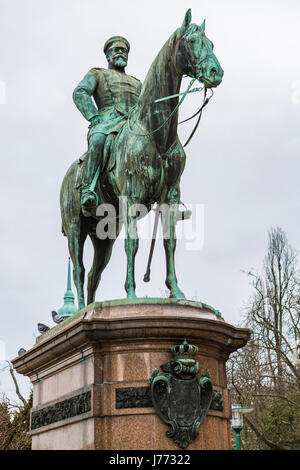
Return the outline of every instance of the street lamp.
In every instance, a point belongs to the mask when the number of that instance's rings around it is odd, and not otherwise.
[[[232,407],[232,420],[231,425],[232,427],[235,432],[235,436],[236,450],[241,450],[241,439],[240,434],[243,428],[243,414],[253,411],[253,408],[249,407],[243,407],[239,404],[233,404]]]

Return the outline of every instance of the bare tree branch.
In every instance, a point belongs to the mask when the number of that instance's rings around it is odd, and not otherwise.
[[[280,445],[273,442],[266,438],[264,434],[253,424],[247,416],[244,417],[245,421],[249,426],[255,433],[260,439],[263,442],[271,449],[274,450],[290,450],[290,448],[285,446]]]
[[[249,417],[245,417],[245,434],[247,441],[247,448],[260,449],[266,448],[280,450],[297,448],[299,441],[300,428],[298,424],[300,420],[300,377],[294,361],[294,350],[297,339],[300,335],[300,282],[297,252],[288,243],[287,237],[280,227],[270,229],[268,236],[268,249],[264,260],[262,272],[258,273],[253,268],[247,273],[251,279],[253,291],[246,308],[244,318],[244,324],[253,330],[253,338],[244,349],[232,354],[228,363],[228,379],[231,386],[231,398],[243,406],[251,405],[254,410]]]
[[[27,400],[24,398],[20,392],[18,383],[15,376],[14,371],[12,364],[8,361],[5,361],[8,363],[9,367],[9,371],[15,386],[15,390],[18,397],[22,402],[24,406],[27,404]]]

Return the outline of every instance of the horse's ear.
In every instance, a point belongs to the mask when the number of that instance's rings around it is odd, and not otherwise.
[[[200,25],[200,30],[204,33],[205,33],[205,29],[206,21],[204,18],[204,20],[201,26]]]
[[[184,31],[185,32],[190,24],[192,18],[191,9],[189,9],[186,13],[181,27],[182,31]]]

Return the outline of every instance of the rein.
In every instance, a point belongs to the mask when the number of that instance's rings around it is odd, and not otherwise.
[[[192,116],[178,123],[181,124],[188,121],[192,119],[199,114],[199,117],[193,130],[190,136],[186,142],[183,147],[186,147],[192,138],[195,133],[200,122],[202,116],[202,112],[205,106],[208,104],[214,93],[211,89],[212,93],[211,95],[208,99],[206,96],[207,92],[207,88],[205,87],[203,102],[203,103],[199,110]]]
[[[188,93],[195,91],[198,91],[198,89],[192,90],[190,91],[191,86],[192,86],[196,79],[194,77],[189,84],[186,90],[182,95],[184,95],[182,97],[178,103],[168,117],[159,127],[152,131],[148,133],[144,134],[136,134],[134,135],[141,136],[149,136],[154,134],[163,128],[166,124],[177,111],[184,100]],[[180,95],[178,94],[170,96],[157,100],[153,102],[155,103],[159,101],[163,101]],[[132,129],[131,130],[129,125],[130,132]]]
[[[166,124],[177,111],[187,95],[187,94],[200,91],[204,88],[197,88],[190,90],[192,86],[196,79],[192,79],[189,84],[185,92],[174,95],[172,95],[156,100],[155,99],[155,103],[174,98],[174,97],[183,95],[182,97],[176,106],[165,121],[158,128],[151,132],[147,134],[135,134],[141,136],[148,136],[153,134],[157,132],[166,125]],[[200,108],[195,114],[177,124],[181,124],[190,120],[197,116],[199,113],[199,117],[193,130],[183,147],[185,147],[188,145],[196,131],[200,122],[202,116],[202,112],[205,106],[208,104],[214,93],[212,89],[212,95],[208,98],[206,97],[207,93],[207,89],[205,86],[204,93],[203,103]],[[95,187],[100,174],[100,165],[99,165],[94,176],[91,184],[88,190],[95,195],[97,200],[99,198],[95,192]],[[129,119],[128,122],[129,125]]]
[[[144,134],[135,134],[141,136],[149,136],[154,134],[163,128],[178,110],[188,93],[190,93],[202,91],[203,87],[201,88],[195,88],[191,90],[191,88],[196,79],[194,77],[190,82],[185,92],[172,95],[155,100],[154,103],[157,103],[174,98],[182,95],[182,97],[178,103],[170,114],[167,118],[159,127],[148,133]],[[188,118],[180,122],[177,124],[181,124],[188,121],[192,119],[199,114],[200,114],[196,124],[190,136],[184,145],[185,148],[192,138],[196,131],[200,122],[202,116],[202,112],[205,106],[208,104],[214,93],[213,92],[209,98],[206,97],[207,93],[207,89],[208,88],[204,87],[204,94],[203,103],[200,108],[195,114]],[[129,129],[132,130],[129,125]]]
[[[195,126],[190,136],[186,142],[183,147],[186,147],[192,138],[195,133],[200,122],[202,116],[202,112],[205,106],[208,104],[214,93],[212,89],[212,95],[208,98],[206,97],[207,93],[207,89],[208,88],[204,87],[204,94],[203,103],[199,110],[193,115],[190,117],[184,120],[179,122],[178,125],[179,125],[192,119],[198,115],[199,113],[199,117]],[[173,114],[175,110],[177,110],[185,97],[188,93],[202,91],[203,87],[201,88],[197,88],[190,90],[189,90],[191,83],[186,91],[186,92],[174,95],[169,96],[156,100],[155,99],[155,103],[170,99],[180,95],[184,95],[183,99],[182,100],[175,108],[169,117],[165,122],[163,125],[166,123]],[[156,132],[156,130],[152,132]],[[193,78],[192,83],[194,79]]]

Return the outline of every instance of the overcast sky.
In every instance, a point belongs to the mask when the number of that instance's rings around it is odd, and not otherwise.
[[[61,233],[59,194],[61,182],[70,164],[86,151],[87,123],[72,102],[73,89],[89,69],[96,66],[107,67],[102,45],[111,35],[123,35],[130,41],[131,47],[127,72],[143,81],[154,58],[170,35],[181,25],[186,9],[192,8],[192,22],[199,24],[206,18],[206,35],[215,45],[214,51],[224,70],[224,79],[204,113],[198,130],[187,149],[187,164],[181,180],[182,200],[196,212],[197,204],[204,209],[204,225],[196,228],[205,235],[202,250],[190,251],[185,240],[179,240],[176,257],[179,285],[189,299],[201,300],[221,311],[226,322],[237,324],[241,319],[241,313],[250,293],[249,280],[240,270],[260,269],[267,245],[267,232],[271,226],[281,225],[293,247],[300,249],[299,123],[300,105],[300,3],[296,0],[167,0],[161,1],[125,0],[0,0],[1,13],[0,28],[1,60],[0,64],[1,194],[1,313],[0,340],[6,344],[6,359],[14,359],[19,348],[29,349],[35,342],[38,321],[52,326],[51,311],[61,307],[66,286],[67,260],[67,240]],[[153,259],[151,284],[144,284],[142,280],[146,267],[150,241],[142,239],[136,261],[137,296],[165,297],[165,262],[161,239],[157,244]],[[96,297],[99,301],[124,297],[126,262],[123,240],[117,240],[110,264],[105,271]],[[179,115],[185,119],[198,109],[201,97],[195,94],[186,99]],[[13,395],[13,386],[7,373],[0,375],[0,391]],[[194,124],[189,122],[180,128],[179,135],[184,143]],[[91,246],[87,243],[85,263],[88,272],[91,262]],[[20,378],[24,394],[29,390],[28,381]]]

